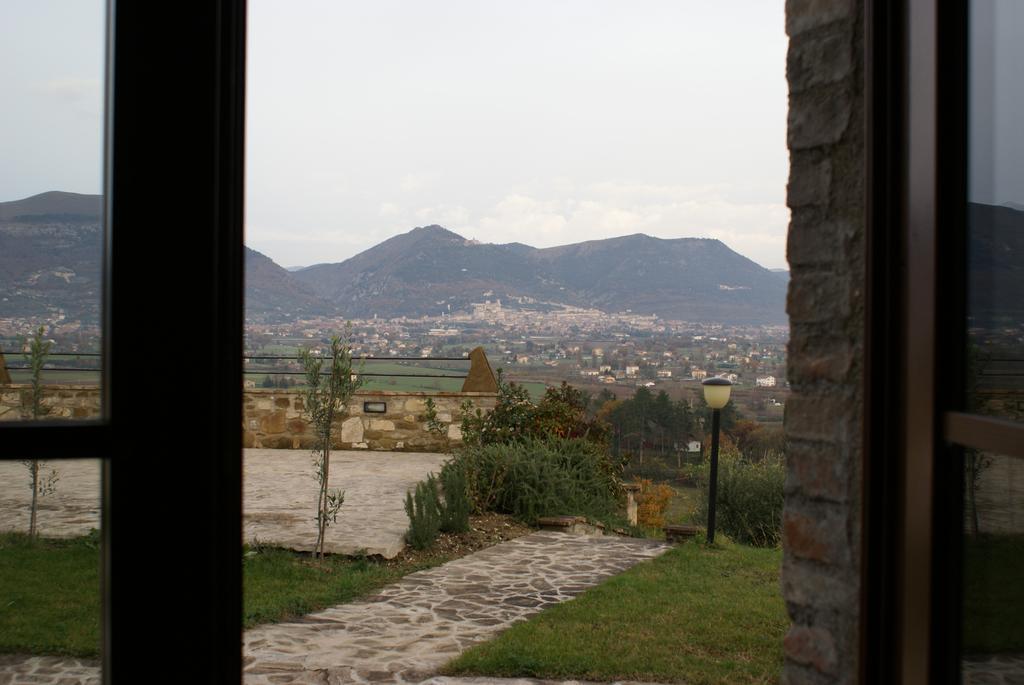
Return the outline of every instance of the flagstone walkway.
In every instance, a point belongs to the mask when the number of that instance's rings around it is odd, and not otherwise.
[[[410,683],[431,678],[443,664],[467,648],[552,605],[562,602],[639,562],[662,554],[669,547],[661,542],[617,537],[584,537],[552,532],[539,532],[498,545],[429,570],[414,573],[383,589],[378,595],[311,614],[296,622],[266,625],[247,631],[244,640],[245,685],[312,684],[381,682]]]

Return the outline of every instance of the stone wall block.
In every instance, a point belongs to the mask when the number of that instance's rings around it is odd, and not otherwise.
[[[851,298],[849,278],[842,278],[843,274],[816,272],[806,273],[794,267],[787,296],[787,309],[791,326],[796,324],[822,322],[840,323],[851,314]]]
[[[791,384],[805,385],[818,383],[823,381],[838,384],[852,380],[850,374],[857,367],[855,349],[848,339],[831,335],[802,335],[798,327],[794,327],[788,352],[787,377]]]
[[[785,494],[792,496],[800,496],[842,503],[847,501],[849,497],[848,487],[850,475],[847,460],[833,443],[808,443],[791,439],[787,451],[787,471],[785,483]]]
[[[850,583],[845,575],[823,573],[819,565],[785,554],[782,569],[782,590],[792,614],[801,613],[810,608],[812,614],[815,609],[836,612],[844,612],[859,602],[859,585]]]
[[[267,434],[277,434],[285,432],[286,428],[286,417],[284,411],[273,411],[261,417],[260,422],[260,432]]]
[[[345,420],[342,424],[342,428],[340,436],[342,441],[351,443],[362,442],[364,432],[362,419],[359,417],[352,417]]]
[[[787,188],[787,207],[796,208],[811,205],[827,206],[829,200],[829,196],[832,180],[832,164],[829,158],[811,151],[804,151],[791,155],[790,173]]]
[[[856,229],[852,221],[844,219],[837,219],[826,221],[809,221],[805,224],[801,217],[794,215],[787,238],[787,260],[793,268],[820,266],[847,265],[853,256],[856,237]]]
[[[838,396],[820,396],[794,393],[785,404],[784,426],[787,436],[791,439],[799,439],[818,442],[836,442],[844,437],[844,417],[842,413],[849,402]]]
[[[793,625],[784,640],[784,651],[786,658],[793,660],[797,663],[809,666],[822,673],[831,674],[835,673],[837,664],[837,657],[835,640],[830,632],[821,627],[815,627]]]
[[[793,41],[787,56],[787,76],[791,93],[798,93],[815,86],[836,83],[852,75],[853,69],[853,59],[850,32],[841,30],[829,33],[816,32]]]
[[[790,108],[788,116],[788,143],[791,151],[802,150],[836,143],[841,139],[849,124],[851,116],[851,98],[846,84],[830,85],[790,95]]]
[[[792,38],[806,32],[829,24],[833,22],[853,19],[855,15],[855,5],[854,0],[786,0],[785,32]]]
[[[787,553],[799,558],[819,562],[825,564],[840,565],[850,560],[849,547],[847,542],[846,521],[843,512],[831,508],[817,507],[807,511],[794,510],[788,501],[783,517],[783,544]]]

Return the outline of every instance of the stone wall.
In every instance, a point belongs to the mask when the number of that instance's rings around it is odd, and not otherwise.
[[[489,411],[495,406],[497,394],[476,392],[417,392],[359,391],[348,405],[345,412],[336,419],[333,434],[334,446],[339,449],[361,449],[395,451],[440,451],[461,443],[460,408],[463,401],[470,400],[476,408]],[[302,417],[302,397],[300,392],[269,389],[246,389],[244,395],[244,426],[243,443],[245,447],[284,448],[311,448],[314,437],[309,425]],[[427,398],[434,398],[438,421],[445,427],[442,435],[428,431],[425,414]],[[382,413],[369,413],[363,410],[366,403],[384,403],[387,410]]]
[[[787,306],[791,330],[788,371],[792,393],[786,407],[785,430],[789,442],[784,519],[783,594],[792,623],[784,643],[783,683],[855,683],[858,678],[858,638],[861,538],[861,454],[862,364],[864,341],[865,157],[863,71],[864,65],[863,0],[787,0],[786,29],[790,39],[787,62],[789,89],[788,143],[791,163],[787,202],[792,211],[787,250],[791,273]]]
[[[339,449],[360,449],[398,451],[441,451],[461,443],[460,408],[463,401],[470,400],[476,408],[489,411],[495,406],[497,394],[488,392],[415,392],[359,391],[336,421],[334,446]],[[310,448],[314,441],[308,423],[302,417],[302,393],[293,390],[244,389],[243,442],[245,447],[284,448]],[[48,418],[96,419],[100,413],[100,392],[97,386],[45,385],[43,405],[49,410]],[[0,421],[23,420],[27,418],[31,399],[30,388],[24,384],[0,386]],[[425,412],[427,398],[434,398],[438,420],[445,426],[442,436],[427,430]],[[367,403],[384,403],[386,411],[382,413],[366,413],[363,404]]]
[[[82,419],[97,418],[100,414],[100,389],[94,385],[43,385],[43,399],[41,404],[47,411],[47,419]],[[0,421],[12,421],[31,419],[31,390],[29,384],[13,384],[0,387]]]

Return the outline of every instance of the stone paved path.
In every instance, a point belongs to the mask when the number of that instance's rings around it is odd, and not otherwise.
[[[392,558],[402,549],[408,522],[404,509],[405,492],[432,472],[438,472],[448,455],[432,453],[340,451],[332,453],[331,486],[345,490],[346,498],[337,523],[329,528],[325,545],[327,552],[349,554],[360,551]],[[310,453],[306,450],[249,449],[244,451],[244,541],[258,541],[310,552],[315,541],[316,491]],[[40,499],[39,533],[46,537],[70,537],[83,535],[100,526],[100,466],[97,460],[56,460],[45,463],[57,469],[60,476],[55,492]],[[19,462],[0,462],[0,531],[28,531],[30,492],[27,469]]]
[[[59,476],[54,493],[39,498],[38,523],[40,534],[45,537],[73,537],[87,534],[91,528],[99,529],[100,501],[100,462],[96,460],[53,460],[44,462],[44,470],[56,469]],[[20,462],[16,461],[0,462],[0,532],[13,531],[27,532],[29,526],[31,491],[28,469]]]
[[[345,490],[345,500],[336,523],[328,528],[324,548],[330,553],[353,554],[363,550],[368,554],[392,558],[404,548],[404,536],[409,524],[404,508],[405,493],[432,472],[438,472],[449,455],[433,453],[338,451],[331,454],[331,487]],[[244,451],[244,481],[243,526],[245,542],[257,538],[262,542],[310,552],[315,542],[316,490],[310,452],[305,450],[248,449]]]
[[[98,661],[65,657],[52,657],[9,655],[0,654],[0,685],[96,685],[100,685],[100,667]]]
[[[616,537],[580,537],[551,532],[539,532],[501,544],[429,570],[414,573],[365,600],[338,606],[309,615],[299,621],[258,627],[245,634],[244,656],[246,685],[383,682],[416,682],[432,677],[438,668],[463,650],[552,605],[562,602],[639,562],[659,555],[669,548],[660,542]]]
[[[1019,654],[1000,655],[987,658],[979,657],[964,660],[962,681],[963,685],[1024,685],[1024,655]]]

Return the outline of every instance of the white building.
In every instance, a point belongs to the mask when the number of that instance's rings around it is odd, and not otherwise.
[[[756,378],[755,383],[757,387],[776,387],[776,378],[772,376],[765,376]]]

